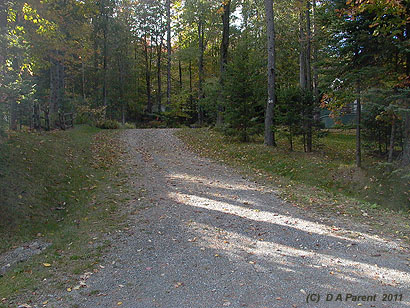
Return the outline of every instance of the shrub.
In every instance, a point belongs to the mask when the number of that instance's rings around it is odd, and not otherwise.
[[[135,124],[126,122],[125,124],[121,124],[121,128],[126,129],[135,129],[136,127],[136,125]]]
[[[96,123],[97,128],[98,127],[98,123],[106,121],[104,119],[106,111],[106,107],[91,108],[91,107],[87,105],[82,105],[84,106],[78,106],[76,110],[76,114],[75,121],[76,124],[92,124]]]
[[[96,122],[96,127],[97,127],[101,129],[119,129],[120,127],[120,123],[118,121],[112,120],[101,120]]]

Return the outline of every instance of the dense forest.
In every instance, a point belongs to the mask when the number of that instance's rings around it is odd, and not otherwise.
[[[264,135],[266,145],[274,147],[276,134],[285,135],[292,151],[296,142],[301,142],[306,153],[313,151],[322,132],[323,110],[328,110],[337,128],[343,126],[356,130],[356,165],[360,166],[363,149],[397,164],[408,165],[410,161],[409,64],[410,2],[397,0],[311,0],[274,1],[226,0],[166,0],[162,1],[104,0],[11,0],[0,3],[0,128],[3,133],[8,130],[65,128],[67,117],[77,123],[89,123],[103,128],[132,127],[216,126],[226,134],[247,141],[255,135]],[[354,122],[343,123],[339,120],[346,113],[354,114]]]
[[[298,307],[336,305],[339,300],[347,303],[340,306],[409,307],[410,257],[410,0],[0,0],[0,308],[23,307]]]

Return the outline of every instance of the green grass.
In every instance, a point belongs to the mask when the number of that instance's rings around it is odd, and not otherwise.
[[[79,126],[73,130],[42,133],[30,133],[24,132],[14,133],[0,143],[0,253],[34,240],[41,240],[52,244],[45,252],[19,265],[0,279],[0,298],[6,298],[9,303],[20,296],[34,292],[39,287],[44,288],[54,282],[60,289],[68,286],[77,275],[95,267],[108,244],[100,238],[103,233],[119,227],[122,217],[117,206],[123,202],[126,181],[117,161],[122,150],[115,137],[116,131],[104,131],[88,126]],[[42,263],[50,263],[52,267],[44,267]],[[49,283],[43,283],[45,278]]]
[[[287,150],[289,146],[286,139],[279,135],[277,148],[269,148],[263,145],[263,140],[259,137],[252,142],[246,143],[241,143],[214,130],[208,129],[184,129],[179,132],[179,136],[199,154],[224,162],[238,168],[246,174],[274,184],[284,199],[307,208],[314,207],[322,209],[333,209],[339,213],[354,216],[361,216],[362,211],[366,211],[374,217],[385,218],[386,222],[393,216],[401,221],[392,229],[398,230],[398,234],[403,234],[404,238],[408,238],[410,227],[405,218],[409,216],[409,180],[387,172],[380,165],[380,161],[368,156],[363,157],[364,165],[362,169],[356,168],[354,164],[355,152],[355,134],[339,132],[331,132],[325,137],[320,139],[315,146],[316,150],[312,153],[304,153],[300,142],[296,144],[295,151],[291,152]]]

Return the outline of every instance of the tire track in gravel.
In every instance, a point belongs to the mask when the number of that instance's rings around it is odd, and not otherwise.
[[[259,185],[242,177],[232,169],[191,153],[173,134],[172,129],[149,130],[126,130],[122,136],[131,155],[129,177],[136,191],[145,191],[145,198],[141,201],[145,209],[129,218],[130,228],[118,234],[110,254],[106,256],[103,269],[90,277],[87,281],[88,288],[73,292],[59,303],[59,307],[195,308],[236,307],[268,308],[277,307],[410,307],[410,294],[409,251],[396,242],[390,241],[365,232],[358,226],[354,230],[340,221],[337,228],[319,217],[313,218],[300,210],[278,199],[273,189]],[[326,294],[342,294],[344,300],[348,293],[355,295],[376,296],[376,301],[325,301]],[[382,294],[402,294],[402,301],[382,302]],[[321,300],[317,303],[306,303],[308,294],[321,294]]]

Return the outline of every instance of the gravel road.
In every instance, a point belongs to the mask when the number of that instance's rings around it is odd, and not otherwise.
[[[307,213],[278,199],[273,188],[265,187],[244,178],[232,169],[196,155],[188,151],[171,130],[127,130],[122,135],[131,158],[129,171],[130,181],[136,191],[143,192],[143,199],[134,201],[145,208],[129,218],[130,227],[116,235],[112,250],[106,257],[100,271],[87,279],[87,287],[72,291],[66,299],[60,303],[60,307],[189,308],[247,307],[251,308],[346,307],[410,307],[410,282],[409,251],[398,243],[366,232],[365,226],[354,226],[337,217],[330,220]]]

